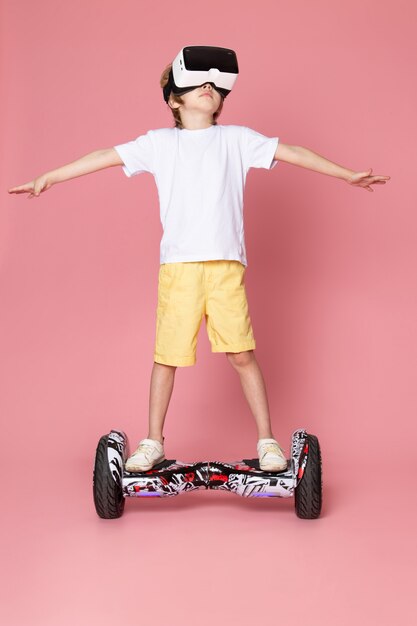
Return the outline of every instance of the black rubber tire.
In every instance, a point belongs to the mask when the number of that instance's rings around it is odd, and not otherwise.
[[[322,504],[322,464],[320,446],[317,437],[311,434],[307,434],[306,442],[308,443],[308,455],[307,462],[303,475],[295,489],[295,506],[297,517],[304,519],[315,519],[320,516]]]
[[[107,450],[108,444],[108,435],[103,435],[97,445],[93,477],[93,490],[94,502],[97,514],[102,518],[107,519],[119,518],[123,514],[125,502],[121,485],[116,482],[111,474],[108,462]]]

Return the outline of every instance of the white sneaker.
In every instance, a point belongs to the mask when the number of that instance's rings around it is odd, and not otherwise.
[[[131,456],[127,460],[125,465],[126,470],[130,472],[141,471],[146,471],[150,469],[155,465],[165,460],[163,444],[156,440],[145,438],[139,442],[139,446]]]
[[[274,471],[284,471],[287,467],[287,461],[284,454],[284,450],[280,446],[276,440],[271,438],[258,439],[257,448],[261,470]]]

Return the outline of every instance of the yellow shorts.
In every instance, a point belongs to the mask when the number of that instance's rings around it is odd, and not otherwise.
[[[256,346],[249,314],[244,281],[246,267],[237,260],[211,260],[209,261],[166,263],[160,265],[158,287],[158,297],[154,361],[167,365],[182,366],[195,365],[196,359],[197,336],[204,316],[212,352],[238,352],[255,349]]]

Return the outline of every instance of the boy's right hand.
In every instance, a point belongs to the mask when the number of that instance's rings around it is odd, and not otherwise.
[[[41,192],[48,190],[52,185],[45,175],[39,177],[28,183],[15,187],[9,189],[7,193],[29,193],[28,199],[39,196]]]

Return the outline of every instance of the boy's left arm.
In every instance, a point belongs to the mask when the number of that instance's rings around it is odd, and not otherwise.
[[[363,172],[357,172],[343,167],[325,158],[305,147],[288,145],[279,142],[274,156],[274,160],[278,160],[303,167],[324,174],[343,179],[349,184],[364,188],[372,192],[371,184],[385,184],[385,181],[390,179],[390,176],[372,175],[372,168]]]

